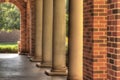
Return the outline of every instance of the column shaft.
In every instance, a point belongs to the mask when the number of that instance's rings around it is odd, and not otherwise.
[[[66,53],[65,42],[66,32],[66,28],[65,23],[66,25],[65,12],[65,0],[53,0],[53,58],[52,63],[53,61],[52,65],[52,69],[51,72],[46,72],[46,74],[51,75],[66,75]]]
[[[35,42],[35,50],[34,57],[30,60],[33,61],[41,61],[42,57],[42,5],[43,1],[41,0],[36,0],[36,29]]]
[[[42,51],[43,55],[42,58],[42,62],[40,66],[39,65],[38,63],[37,66],[40,67],[51,67],[52,65],[52,36],[53,22],[53,0],[44,0],[43,3],[43,32],[42,36],[43,34],[42,39]]]
[[[68,48],[69,52],[68,50],[69,54],[69,61],[68,76],[68,80],[83,80],[82,71],[83,73],[83,0],[70,0],[70,15],[69,13],[70,19],[70,24],[69,29],[70,27],[69,31],[70,29],[69,36],[69,44]]]

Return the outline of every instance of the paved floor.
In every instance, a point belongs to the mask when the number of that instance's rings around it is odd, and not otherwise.
[[[48,69],[43,69],[35,67],[35,63],[30,62],[26,56],[22,56],[15,54],[0,54],[0,80],[66,80],[66,77],[62,77],[56,76],[53,77],[47,76],[44,74],[44,71]]]

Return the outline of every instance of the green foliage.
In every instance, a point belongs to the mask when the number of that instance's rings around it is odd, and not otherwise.
[[[16,29],[20,29],[20,14],[19,10],[14,4],[8,3],[1,3],[0,6],[0,30],[7,30],[5,31]]]
[[[17,43],[0,43],[0,53],[17,53],[18,51],[18,47]]]
[[[69,13],[69,0],[66,0],[66,13]]]
[[[66,36],[68,36],[68,32],[69,28],[68,26],[69,26],[68,20],[69,22],[69,0],[66,0]]]

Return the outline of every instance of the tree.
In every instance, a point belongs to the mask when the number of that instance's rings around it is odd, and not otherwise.
[[[13,4],[9,3],[1,3],[0,6],[0,30],[6,30],[7,31],[16,29],[20,29],[20,12],[18,8]]]

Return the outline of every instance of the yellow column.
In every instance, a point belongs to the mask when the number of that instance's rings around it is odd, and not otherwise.
[[[64,75],[68,74],[66,72],[66,49],[65,45],[66,29],[66,22],[65,15],[66,17],[65,12],[66,14],[65,7],[65,0],[53,0],[53,53],[52,51],[53,55],[52,66],[52,70],[50,71],[46,71],[46,74],[49,75]]]
[[[43,6],[42,8],[43,4],[42,2],[44,1],[40,0],[35,0],[36,2],[36,13],[35,11],[36,15],[36,29],[35,42],[35,51],[34,55],[31,59],[31,61],[41,61],[42,59],[42,10]]]
[[[68,75],[68,79],[66,80],[83,80],[83,0],[69,0],[70,2],[70,15],[69,13],[70,19],[70,24],[69,29],[70,27],[69,42],[69,47],[68,45],[69,52],[68,50],[69,54],[69,62]]]
[[[43,0],[43,29],[42,44],[42,55],[43,53],[41,65],[39,64],[36,65],[39,67],[51,67],[52,65],[52,36],[53,22],[53,0]]]

